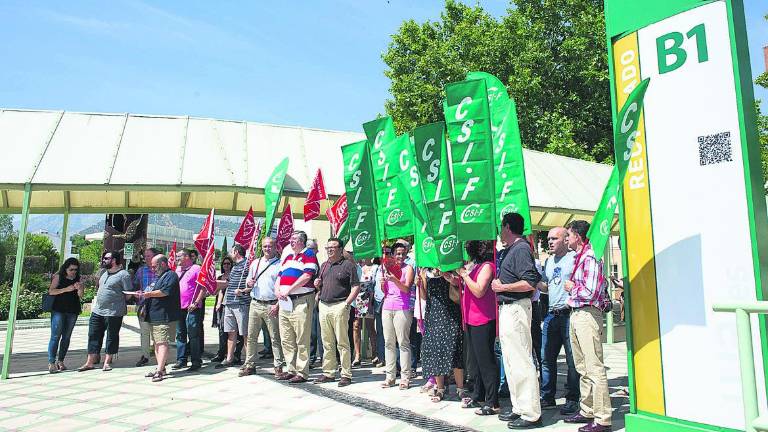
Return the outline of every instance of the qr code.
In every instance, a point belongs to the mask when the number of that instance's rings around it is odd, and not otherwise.
[[[731,136],[730,132],[715,133],[717,134],[698,136],[700,166],[704,166],[724,162],[728,162],[732,161],[732,151]]]

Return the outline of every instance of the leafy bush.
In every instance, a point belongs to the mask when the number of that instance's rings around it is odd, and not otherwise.
[[[23,284],[20,289],[17,307],[17,319],[29,319],[38,318],[42,313],[41,305],[42,303],[42,293],[30,290]],[[7,320],[9,315],[12,286],[10,283],[5,283],[0,286],[0,320]]]
[[[30,273],[36,273],[41,274],[48,271],[47,259],[42,256],[25,256],[23,263],[23,273],[27,274]],[[16,256],[7,256],[5,262],[5,274],[8,275],[9,280],[12,280],[15,269]]]

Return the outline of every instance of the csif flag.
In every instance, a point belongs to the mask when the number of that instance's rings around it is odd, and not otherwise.
[[[253,238],[256,231],[256,225],[253,213],[253,209],[254,208],[250,207],[237,232],[234,238],[235,242],[246,247],[250,244]]]
[[[495,240],[498,229],[496,225],[496,196],[493,166],[493,148],[490,111],[485,80],[478,79],[451,83],[445,86],[446,98],[444,105],[444,112],[451,155],[455,204],[458,223],[458,240]]]
[[[168,256],[168,265],[170,270],[175,271],[177,265],[176,260],[177,248],[177,244],[175,240]]]
[[[524,234],[531,234],[530,207],[524,165],[524,159],[515,101],[509,97],[503,83],[496,76],[483,72],[470,72],[467,76],[467,80],[476,79],[483,79],[486,84],[487,97],[490,111],[493,147],[493,166],[495,185],[496,207],[496,228],[500,228],[503,215],[512,212],[520,214],[524,220]]]
[[[205,257],[209,249],[209,247],[213,242],[214,220],[214,209],[212,209],[204,221],[200,230],[194,240],[194,244],[199,254]]]
[[[277,239],[276,241],[279,251],[282,252],[283,248],[289,244],[291,236],[294,230],[293,227],[294,223],[290,205],[289,203],[285,208],[281,217],[277,234]]]
[[[616,162],[603,194],[598,208],[587,235],[597,260],[603,257],[612,226],[621,188],[628,166],[630,158],[636,144],[636,140],[639,135],[638,131],[645,93],[649,83],[649,79],[645,79],[632,91],[617,117],[617,124],[614,131],[615,158]]]
[[[263,227],[256,246],[256,251],[257,255],[261,256],[261,243],[264,237],[271,234],[271,230],[275,215],[278,202],[284,186],[284,181],[288,170],[289,160],[286,156],[271,174],[265,186],[265,223]]]
[[[216,290],[216,273],[214,261],[215,257],[214,242],[211,241],[201,266],[201,270],[198,274],[196,281],[197,284],[207,290],[208,294],[213,294]]]
[[[376,199],[372,176],[371,159],[369,155],[369,148],[367,139],[350,144],[341,147],[344,164],[344,180],[347,199],[348,219],[347,230],[356,259],[372,258],[380,256],[381,252]]]
[[[317,218],[320,214],[320,201],[327,199],[322,173],[319,167],[305,202],[304,207],[304,221],[307,222]]]

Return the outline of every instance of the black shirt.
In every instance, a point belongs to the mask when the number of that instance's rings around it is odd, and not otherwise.
[[[359,281],[356,264],[353,261],[343,258],[333,263],[326,261],[320,271],[320,276],[322,283],[321,290],[319,299],[324,302],[331,303],[346,300],[350,294],[352,287],[359,285]]]
[[[498,256],[498,278],[502,284],[511,284],[521,281],[525,281],[534,287],[540,281],[541,277],[536,268],[532,251],[528,243],[522,239],[500,252]],[[525,292],[501,292],[496,294],[498,301],[513,301],[532,297],[533,291]]]
[[[154,324],[168,323],[179,320],[180,314],[180,296],[179,279],[175,272],[169,270],[165,272],[150,286],[152,291],[161,291],[168,295],[161,297],[154,297],[146,299],[147,315],[147,322]]]
[[[81,310],[81,306],[80,299],[76,291],[55,295],[52,310],[56,312],[80,314]],[[69,287],[78,282],[78,280],[65,277],[60,277],[56,288],[60,289]]]

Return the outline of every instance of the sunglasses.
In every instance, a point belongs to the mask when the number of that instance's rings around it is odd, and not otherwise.
[[[78,270],[78,267],[73,267],[75,268],[69,268],[65,271],[71,272],[74,272]]]

